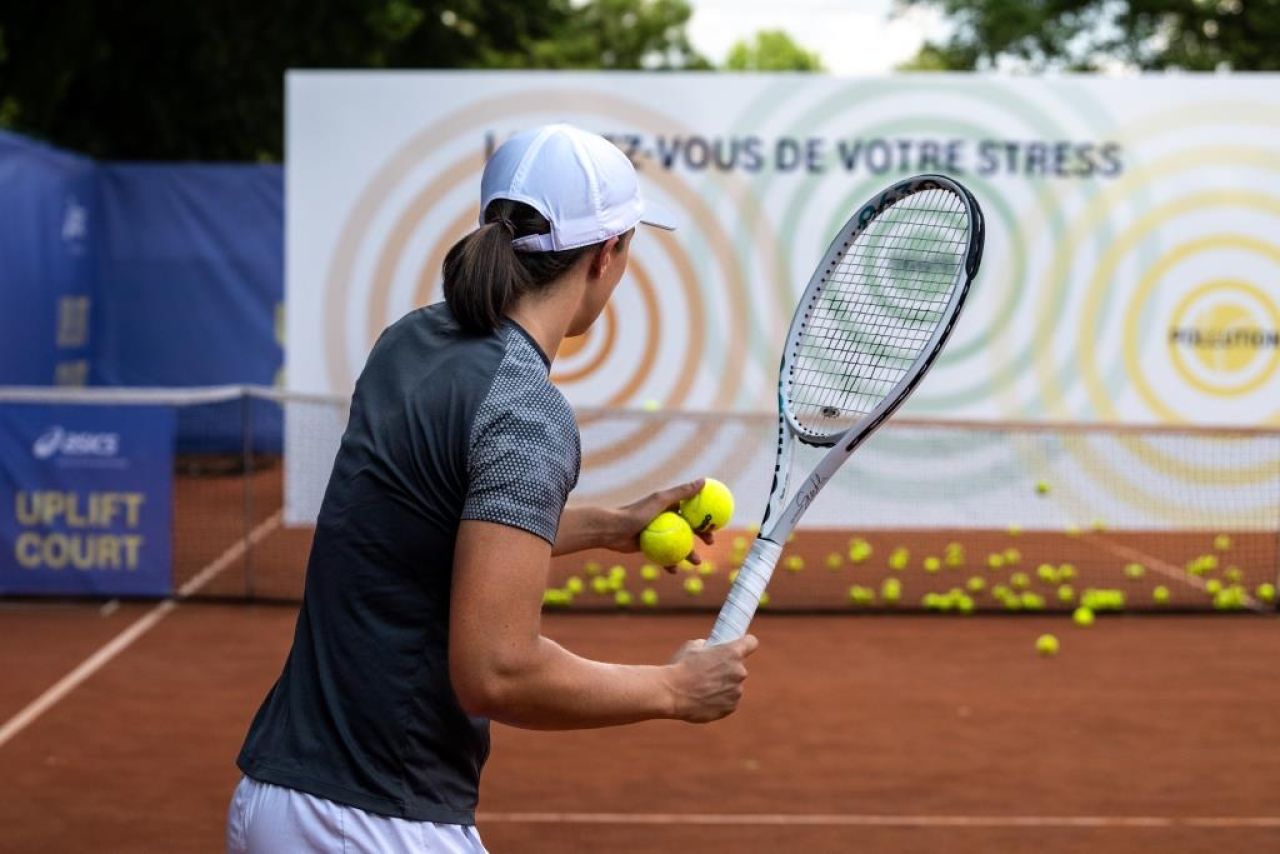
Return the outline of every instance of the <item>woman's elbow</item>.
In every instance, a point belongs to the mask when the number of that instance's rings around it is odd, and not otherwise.
[[[450,674],[454,692],[460,706],[468,715],[501,720],[508,711],[518,702],[521,667],[517,666],[450,660]]]

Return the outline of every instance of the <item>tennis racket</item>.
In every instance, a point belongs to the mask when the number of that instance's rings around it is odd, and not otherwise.
[[[779,415],[777,456],[770,493],[758,535],[736,577],[707,642],[713,646],[745,635],[790,532],[837,469],[896,410],[923,378],[950,335],[980,263],[984,242],[984,220],[977,201],[961,184],[940,175],[921,175],[894,184],[860,208],[838,233],[810,280],[795,311],[782,356],[778,386]],[[795,443],[830,449],[803,480],[790,500],[784,503]]]

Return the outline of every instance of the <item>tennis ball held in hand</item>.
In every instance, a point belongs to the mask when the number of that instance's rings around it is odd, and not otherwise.
[[[731,519],[734,511],[734,498],[728,487],[718,480],[706,478],[702,489],[695,495],[680,502],[679,513],[695,532],[706,533],[726,526]]]
[[[658,514],[639,535],[641,550],[647,559],[662,566],[674,566],[689,555],[693,548],[693,532],[689,524],[678,514],[669,511]]]

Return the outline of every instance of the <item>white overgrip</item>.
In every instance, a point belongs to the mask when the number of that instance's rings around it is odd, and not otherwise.
[[[708,645],[719,645],[739,638],[745,635],[782,551],[782,545],[758,537],[753,544],[728,594],[707,641]]]

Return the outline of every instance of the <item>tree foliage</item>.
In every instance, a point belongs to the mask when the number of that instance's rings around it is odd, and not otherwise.
[[[45,2],[11,2],[0,5],[0,125],[97,157],[132,159],[279,160],[283,142],[283,73],[290,68],[706,68],[709,64],[690,47],[684,28],[691,12],[686,0],[411,0],[276,0],[272,2],[132,0],[49,0]]]
[[[822,71],[822,64],[817,54],[806,50],[794,41],[786,32],[779,30],[759,31],[751,41],[741,40],[735,43],[728,54],[725,66],[728,70],[741,71]]]
[[[1111,68],[1261,71],[1280,71],[1280,0],[896,0],[898,7],[930,7],[940,10],[953,26],[950,37],[939,43],[927,43],[905,68],[931,70],[1009,68],[1034,71],[1047,69],[1092,70]]]

